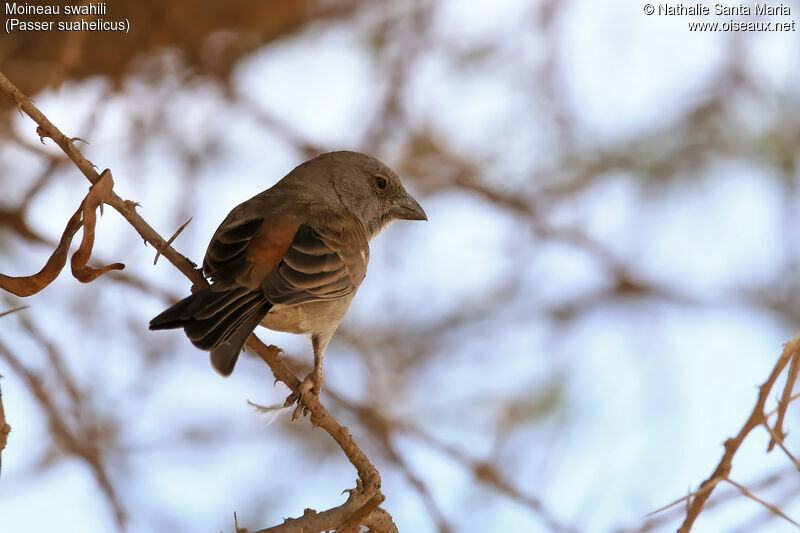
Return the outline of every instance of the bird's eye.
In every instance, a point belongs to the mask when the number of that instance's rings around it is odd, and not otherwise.
[[[384,190],[386,189],[388,185],[388,181],[384,177],[380,176],[376,176],[374,177],[374,181],[375,187],[379,190]]]

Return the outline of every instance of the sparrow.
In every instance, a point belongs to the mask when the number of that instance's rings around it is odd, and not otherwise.
[[[211,365],[222,376],[230,375],[248,337],[259,324],[271,330],[309,335],[314,353],[314,368],[304,380],[304,389],[319,394],[324,378],[322,363],[324,351],[346,313],[366,273],[370,253],[369,242],[393,220],[428,220],[425,211],[405,189],[396,173],[379,160],[359,152],[337,151],[320,155],[299,165],[273,186],[235,207],[222,222],[212,237],[203,262],[203,272],[211,283],[167,309],[149,322],[149,330],[182,329],[197,348],[210,352]]]

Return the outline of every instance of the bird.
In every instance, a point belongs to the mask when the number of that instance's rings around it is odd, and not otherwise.
[[[322,361],[325,350],[348,309],[366,273],[370,253],[369,242],[394,220],[428,220],[425,211],[406,190],[397,174],[381,161],[365,154],[351,151],[336,151],[322,154],[299,165],[271,187],[233,208],[214,233],[204,258],[202,270],[211,283],[168,308],[150,321],[149,330],[182,329],[195,347],[210,352],[211,366],[222,376],[230,376],[247,339],[259,324],[272,330],[310,336],[314,357],[313,370],[304,378],[302,390],[319,394],[324,380]]]

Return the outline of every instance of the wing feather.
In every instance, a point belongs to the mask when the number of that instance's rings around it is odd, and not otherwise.
[[[276,215],[245,219],[237,218],[223,222],[210,243],[204,262],[204,271],[216,282],[232,283],[242,287],[242,296],[249,290],[260,290],[271,304],[294,305],[311,301],[328,300],[344,297],[357,289],[365,274],[369,251],[364,228],[355,217],[331,214],[302,224],[299,218]],[[215,316],[224,304],[211,300],[199,319]],[[206,323],[207,329],[215,329],[216,324]]]
[[[355,291],[363,279],[365,273],[369,250],[363,228],[359,222],[354,219],[334,220],[338,224],[329,223],[313,227],[309,224],[304,224],[299,227],[292,243],[278,267],[263,280],[261,287],[267,299],[276,304],[290,305],[322,300],[330,300],[343,297]]]

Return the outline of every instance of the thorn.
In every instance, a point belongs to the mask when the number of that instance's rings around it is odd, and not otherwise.
[[[109,179],[113,179],[110,169],[106,168],[100,175],[100,181],[108,175]],[[100,202],[99,205],[100,215],[102,216],[104,213],[103,205],[104,207],[104,202]]]
[[[85,143],[83,144],[89,145],[90,143],[84,139],[80,137],[73,137],[68,140],[73,143],[76,141],[79,141]]]
[[[240,527],[239,523],[238,522],[238,518],[236,512],[234,512],[235,529],[236,533],[249,533],[249,529]]]
[[[37,126],[36,131],[40,138],[40,142],[44,145],[45,145],[45,143],[44,139],[50,137],[49,135],[41,126]]]
[[[165,248],[169,247],[172,243],[187,226],[193,219],[191,216],[183,225],[178,228],[178,229],[166,243]],[[158,250],[155,256],[153,265],[156,265],[157,261],[161,255],[161,250]]]

